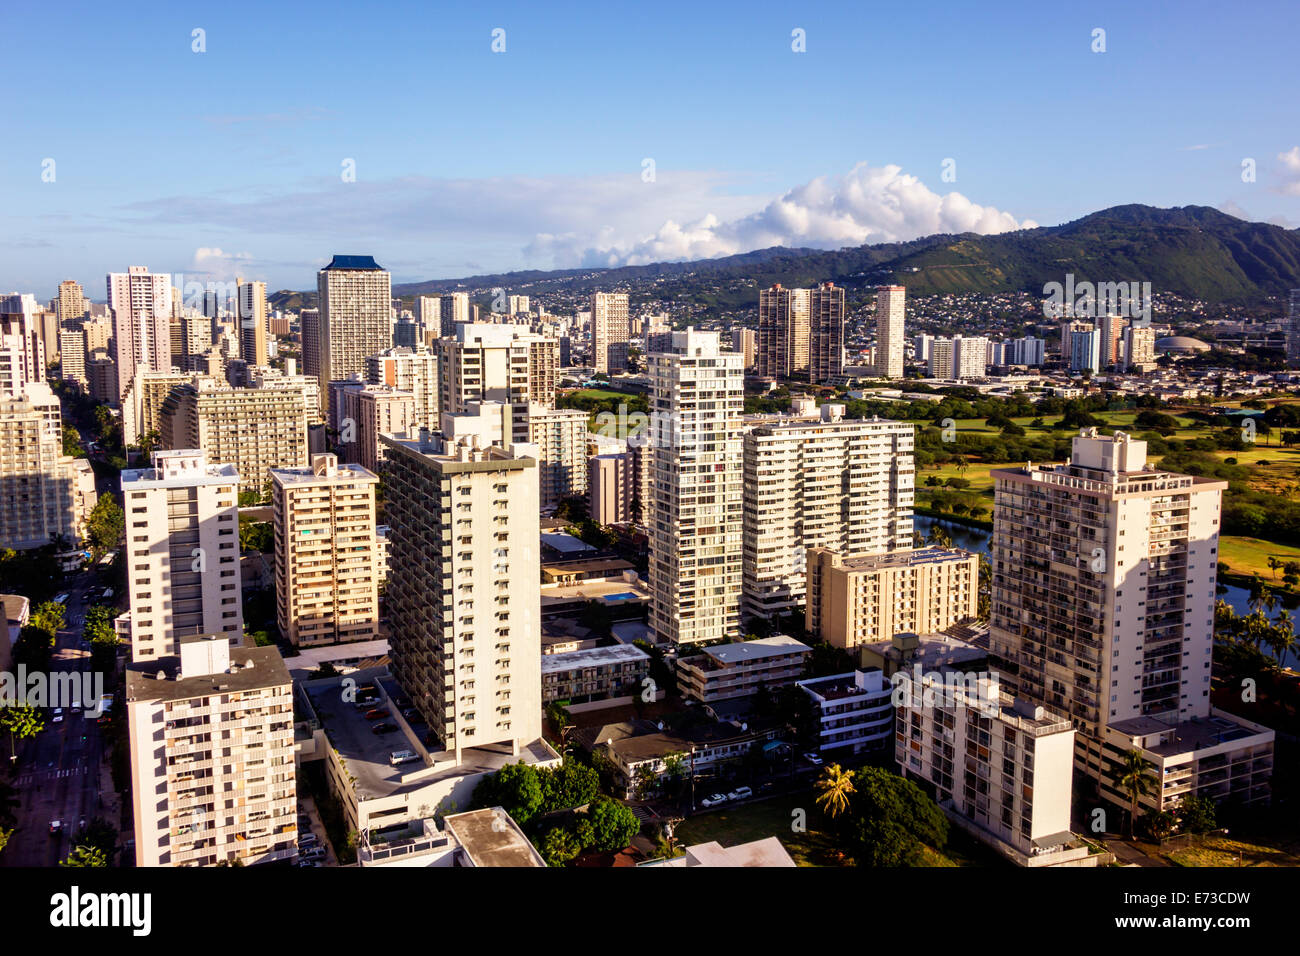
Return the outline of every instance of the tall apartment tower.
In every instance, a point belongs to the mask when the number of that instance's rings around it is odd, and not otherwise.
[[[1288,330],[1286,339],[1287,357],[1288,365],[1293,367],[1300,366],[1300,289],[1292,289],[1289,297]]]
[[[586,496],[588,485],[586,442],[589,415],[581,409],[555,409],[532,403],[528,407],[529,443],[537,447],[539,490],[539,507],[544,510],[555,509],[565,497]]]
[[[590,517],[600,525],[628,524],[634,520],[634,505],[637,495],[635,461],[635,452],[625,451],[594,455],[587,460]]]
[[[118,399],[124,394],[138,368],[154,371],[169,371],[172,367],[170,320],[172,311],[172,288],[170,275],[150,273],[145,266],[130,266],[127,273],[109,273],[106,279],[108,304],[113,316],[113,334],[116,347],[115,356],[118,378]]]
[[[650,625],[661,642],[690,643],[718,640],[739,635],[743,522],[741,420],[743,405],[743,357],[720,348],[718,333],[690,329],[672,334],[671,351],[650,354],[653,475],[649,555]]]
[[[825,383],[835,377],[843,375],[844,359],[845,290],[828,282],[810,290],[809,323],[809,379],[812,384]]]
[[[811,294],[809,289],[785,289],[775,284],[771,289],[760,291],[756,365],[759,376],[777,379],[808,371],[810,358],[810,324]]]
[[[748,370],[755,367],[757,358],[757,332],[753,329],[737,327],[731,330],[731,337],[732,351],[742,354],[744,361],[744,368]]]
[[[1227,482],[1157,470],[1146,463],[1146,443],[1119,432],[1109,438],[1088,427],[1073,439],[1069,464],[993,470],[995,492],[990,652],[1015,693],[1070,717],[1077,729],[1076,769],[1099,782],[1115,803],[1127,804],[1113,777],[1124,752],[1136,746],[1147,754],[1160,779],[1155,790],[1160,810],[1180,794],[1203,791],[1219,799],[1235,793],[1248,803],[1267,798],[1267,772],[1271,772],[1272,732],[1211,709],[1210,693],[1221,495]]]
[[[379,637],[379,565],[376,538],[376,474],[357,464],[340,464],[333,454],[313,455],[310,468],[271,469],[275,554],[277,621],[281,635],[297,647],[370,639]]]
[[[844,405],[822,405],[820,420],[761,425],[746,432],[743,439],[744,496],[742,585],[744,614],[767,619],[792,612],[805,601],[808,548],[826,548],[854,553],[888,552],[912,546],[914,490],[914,425],[888,420],[843,420]]]
[[[382,434],[405,433],[415,430],[415,399],[411,394],[386,385],[374,385],[358,383],[334,383],[331,404],[338,408],[339,430],[339,451],[345,461],[356,462],[373,471],[377,471],[384,457],[384,448],[379,439]]]
[[[163,402],[159,417],[159,429],[163,447],[171,449],[201,448],[210,461],[230,463],[236,467],[242,490],[262,493],[269,482],[269,468],[304,467],[308,461],[308,420],[306,391],[294,388],[232,388],[211,379],[202,378],[194,382],[173,387]]]
[[[318,285],[320,317],[319,362],[318,374],[322,398],[328,396],[328,382],[349,379],[364,373],[366,357],[392,348],[391,290],[389,273],[381,268],[372,257],[335,255],[329,265],[318,272]]]
[[[414,413],[412,429],[427,428],[435,431],[440,423],[438,373],[438,354],[418,343],[414,348],[394,348],[366,358],[366,381],[371,384],[384,385],[411,394],[414,400]]]
[[[59,324],[67,324],[80,321],[87,315],[87,302],[81,284],[73,280],[65,280],[59,284],[56,302],[56,310]]]
[[[558,368],[558,345],[555,340],[534,334],[519,326],[475,323],[463,323],[456,326],[455,335],[438,341],[438,380],[440,413],[458,415],[468,412],[470,403],[497,402],[514,406],[514,441],[527,442],[527,405],[531,402],[553,406]]]
[[[28,391],[0,397],[0,501],[0,548],[22,550],[49,545],[52,535],[61,535],[73,545],[81,539],[89,513],[96,501],[93,473],[87,479],[76,460],[64,455],[60,430],[57,425],[58,403],[54,398],[52,408]]]
[[[1130,324],[1125,331],[1124,348],[1124,362],[1127,371],[1146,372],[1156,367],[1154,346],[1156,338],[1154,329],[1149,326],[1140,326]]]
[[[240,342],[240,356],[248,366],[264,366],[268,364],[268,331],[266,283],[262,281],[246,281],[237,277],[237,308]]]
[[[422,338],[425,331],[432,331],[435,335],[440,337],[442,333],[441,314],[441,299],[437,296],[416,296],[414,302],[414,308],[416,323]]]
[[[297,857],[296,782],[292,680],[276,647],[232,647],[224,634],[183,635],[176,653],[157,660],[132,662],[126,670],[126,702],[134,808],[135,862],[139,867],[241,865],[293,860]]]
[[[1120,344],[1122,340],[1126,319],[1120,316],[1112,314],[1107,314],[1100,317],[1097,322],[1099,333],[1099,365],[1101,371],[1120,363]]]
[[[131,653],[133,661],[149,661],[178,654],[178,639],[185,636],[221,633],[239,644],[243,631],[239,553],[237,493],[240,477],[234,465],[210,463],[201,450],[173,450],[154,452],[150,468],[124,470],[120,476],[124,503]]]
[[[884,286],[877,289],[875,314],[876,318],[875,374],[877,378],[895,379],[903,377],[904,362],[905,320],[905,286]]]
[[[59,333],[60,373],[63,380],[76,382],[84,388],[87,387],[85,335],[83,329],[62,329]]]
[[[623,293],[597,293],[592,295],[592,334],[593,364],[597,373],[615,374],[627,371],[628,340],[630,335],[628,295]]]
[[[540,598],[536,584],[540,573],[537,461],[498,445],[487,445],[475,434],[458,435],[454,416],[448,416],[448,432],[417,437],[385,436],[389,569],[386,588],[390,626],[390,652],[394,676],[420,715],[459,764],[465,749],[505,743],[515,755],[541,735]]]
[[[471,322],[470,306],[468,293],[462,292],[451,292],[440,297],[440,337],[447,337],[454,336],[458,325]]]

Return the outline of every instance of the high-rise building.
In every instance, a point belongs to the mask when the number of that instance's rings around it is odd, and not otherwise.
[[[784,289],[778,284],[760,292],[756,363],[758,375],[778,379],[809,371],[809,353],[811,296],[809,289]]]
[[[1070,347],[1069,354],[1069,368],[1071,372],[1079,372],[1090,371],[1095,374],[1101,369],[1101,332],[1087,323],[1073,323],[1076,327],[1071,329],[1069,336]],[[1078,328],[1085,324],[1088,328]]]
[[[108,303],[113,315],[113,332],[118,380],[118,399],[123,396],[138,368],[166,372],[172,368],[171,341],[172,288],[170,275],[150,273],[144,266],[130,266],[127,273],[109,273],[106,278]]]
[[[58,286],[58,295],[56,301],[56,311],[59,322],[65,326],[75,322],[79,323],[87,315],[87,302],[81,284],[73,280],[65,280]]]
[[[845,290],[828,282],[809,291],[809,381],[814,384],[824,383],[844,374],[844,357]]]
[[[945,380],[961,380],[986,377],[987,371],[989,344],[987,338],[954,336],[953,338],[934,338],[929,344],[928,369],[930,378]]]
[[[527,442],[527,405],[531,402],[553,406],[558,372],[558,348],[554,339],[534,334],[519,326],[472,323],[457,324],[454,336],[438,341],[438,385],[440,392],[439,408],[442,414],[464,414],[470,403],[497,402],[514,406],[514,441]]]
[[[90,354],[86,362],[89,395],[96,401],[111,405],[118,405],[121,399],[118,386],[119,380],[116,361],[106,351],[100,350]]]
[[[1030,367],[1036,367],[1044,364],[1046,352],[1046,340],[1038,337],[1026,336],[1012,340],[1008,340],[1005,363],[1009,365],[1018,365]]]
[[[592,295],[592,363],[597,373],[615,374],[627,371],[628,341],[630,336],[628,295],[623,293],[605,293],[597,292]]]
[[[421,717],[459,764],[465,748],[507,743],[514,755],[540,735],[541,721],[540,576],[538,485],[535,460],[495,445],[484,445],[478,435],[457,435],[455,418],[449,415],[447,433],[416,438],[386,435],[386,512],[390,526],[390,569],[386,584],[390,632],[390,652],[394,676]]]
[[[1142,326],[1130,324],[1125,331],[1124,353],[1126,370],[1141,373],[1150,371],[1156,367],[1154,347],[1156,338],[1154,329],[1149,326]]]
[[[753,329],[737,327],[732,329],[731,336],[732,350],[741,353],[744,359],[744,367],[747,371],[755,367],[757,352],[757,332]]]
[[[440,423],[438,375],[438,354],[418,343],[414,348],[397,347],[366,358],[366,381],[372,384],[385,385],[410,394],[414,397],[414,413],[411,431],[425,428],[436,430]]]
[[[162,446],[169,449],[202,449],[210,461],[234,464],[238,472],[241,490],[262,494],[268,488],[270,468],[305,467],[308,461],[308,421],[305,393],[299,388],[234,388],[206,378],[172,388],[163,403],[159,416]]]
[[[887,551],[911,547],[914,494],[914,427],[911,423],[885,420],[843,420],[844,405],[826,404],[819,420],[760,425],[746,432],[743,439],[743,611],[747,615],[768,619],[794,611],[805,599],[807,549],[823,547],[857,553]]]
[[[376,474],[357,464],[340,464],[334,454],[313,455],[310,468],[271,469],[274,534],[277,619],[280,634],[297,647],[369,639],[379,636],[378,585],[380,574],[376,536]]]
[[[1290,290],[1286,345],[1288,366],[1300,366],[1300,289]]]
[[[296,788],[293,693],[291,677],[275,646],[233,648],[224,634],[183,635],[176,652],[164,658],[129,664],[126,673],[126,702],[134,811],[135,864],[139,867],[241,865],[293,860],[297,857]]]
[[[904,367],[905,310],[905,286],[882,286],[877,290],[875,314],[876,337],[875,354],[875,374],[877,378],[893,379],[902,378]]]
[[[318,377],[323,398],[327,396],[329,382],[348,379],[364,373],[366,357],[392,348],[392,332],[390,276],[369,256],[350,256],[336,255],[328,265],[318,273],[320,328]]]
[[[1272,761],[1273,732],[1212,708],[1210,697],[1221,495],[1227,482],[1159,470],[1147,464],[1146,443],[1121,432],[1109,438],[1088,427],[1073,439],[1069,463],[992,471],[995,492],[990,652],[1011,692],[1067,715],[1077,728],[1075,769],[1099,783],[1105,797],[1126,806],[1129,800],[1116,779],[1125,752],[1136,747],[1152,765],[1157,779],[1153,794],[1141,802],[1161,810],[1188,793],[1250,803],[1267,800]]]
[[[649,553],[650,625],[659,640],[686,643],[718,640],[739,635],[743,522],[741,420],[743,405],[743,357],[721,350],[717,333],[688,330],[672,334],[671,351],[649,355],[653,475]]]
[[[593,455],[588,460],[589,517],[600,525],[630,524],[634,519],[634,503],[638,492],[636,484],[635,452],[626,451]]]
[[[314,377],[298,373],[296,361],[292,358],[285,358],[283,369],[265,366],[246,369],[246,376],[249,388],[258,389],[285,389],[302,391],[306,403],[308,424],[313,425],[323,423],[324,419],[320,411],[321,405],[318,380]]]
[[[63,455],[57,398],[39,394],[48,387],[29,385],[17,394],[0,396],[0,510],[0,547],[21,550],[48,545],[54,535],[61,535],[70,547],[81,541],[87,519],[96,499],[92,475],[88,488],[76,460]]]
[[[530,313],[530,298],[526,295],[509,295],[507,312],[511,316]]]
[[[1119,363],[1119,351],[1126,320],[1120,316],[1109,313],[1100,317],[1098,321],[1099,343],[1099,370],[1104,370]]]
[[[338,409],[339,432],[338,449],[342,460],[357,463],[376,472],[384,458],[384,447],[380,441],[380,435],[412,432],[417,426],[415,420],[415,400],[412,394],[387,385],[356,383],[333,383],[332,388],[332,406]]]
[[[303,374],[315,377],[320,381],[323,364],[320,314],[319,309],[303,309],[299,316],[299,321],[302,349]]]
[[[86,364],[85,334],[82,329],[63,329],[59,331],[60,373],[63,380],[76,382],[84,388],[87,386]]]
[[[143,437],[153,432],[162,434],[161,413],[164,402],[174,387],[196,381],[196,373],[173,371],[164,372],[144,371],[135,376],[122,397],[121,402],[124,441],[127,446],[139,445]]]
[[[111,342],[113,331],[113,324],[110,317],[103,317],[95,319],[88,318],[80,325],[86,337],[86,353],[89,357],[95,352],[101,350],[107,351]]]
[[[454,336],[458,325],[471,322],[470,307],[468,292],[453,292],[442,295],[440,299],[440,337],[449,337]]]
[[[535,446],[537,451],[539,491],[539,508],[552,511],[564,498],[585,496],[587,491],[586,436],[588,424],[588,412],[580,409],[556,409],[538,404],[529,404],[528,410],[529,443]]]
[[[45,353],[41,338],[40,311],[32,294],[14,294],[0,295],[0,395],[18,395],[27,383],[42,383],[45,378]]]
[[[905,548],[884,553],[845,552],[827,548],[811,548],[808,555],[805,625],[811,637],[850,650],[866,643],[889,640],[899,633],[927,634],[939,632],[978,616],[979,556],[971,551],[933,547],[918,549]]]
[[[240,341],[240,357],[248,366],[264,366],[268,364],[268,332],[266,283],[262,281],[246,281],[237,277],[237,305]]]
[[[441,311],[441,299],[437,296],[416,296],[414,302],[414,308],[416,324],[421,334],[432,331],[439,338],[442,334]]]
[[[240,476],[233,464],[214,464],[199,450],[187,449],[154,452],[150,468],[123,470],[121,478],[125,517],[125,554],[132,660],[153,660],[177,654],[180,637],[221,632],[237,643],[242,640],[243,626],[239,553],[237,492]]]

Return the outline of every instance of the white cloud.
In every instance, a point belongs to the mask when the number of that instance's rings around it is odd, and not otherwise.
[[[774,246],[833,248],[870,243],[906,241],[930,234],[971,232],[990,234],[1038,226],[1033,220],[1018,221],[1009,213],[976,204],[959,192],[935,193],[917,178],[903,173],[900,166],[873,167],[861,162],[843,177],[820,177],[791,190],[751,214],[726,221],[710,211],[691,221],[668,219],[652,232],[632,240],[606,230],[584,242],[580,233],[539,234],[526,250],[531,255],[549,254],[555,265],[607,266],[717,257]]]
[[[195,251],[191,268],[195,273],[216,278],[233,278],[239,269],[247,269],[254,261],[252,254],[247,252],[227,253],[218,247],[199,247]]]
[[[1300,196],[1300,146],[1294,146],[1288,151],[1277,154],[1277,158],[1282,166],[1281,176],[1283,180],[1279,188],[1283,194]]]

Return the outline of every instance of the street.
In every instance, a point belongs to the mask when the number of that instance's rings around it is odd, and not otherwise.
[[[98,816],[108,816],[115,829],[120,823],[115,814],[107,814],[101,804],[101,777],[104,742],[100,726],[80,710],[64,706],[64,720],[52,723],[53,708],[44,710],[45,728],[34,738],[21,743],[10,780],[20,796],[17,827],[4,853],[0,855],[0,866],[54,866],[69,855],[72,839],[82,823]],[[89,667],[89,651],[81,648],[82,626],[87,608],[86,595],[96,581],[93,572],[83,571],[65,577],[64,589],[68,594],[65,627],[58,633],[51,666],[56,673],[71,671],[85,672]],[[63,823],[61,833],[50,834],[50,822],[57,819]],[[113,690],[106,684],[105,693]]]

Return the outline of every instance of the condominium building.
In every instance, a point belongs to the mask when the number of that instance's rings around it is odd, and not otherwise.
[[[809,367],[809,348],[811,297],[809,289],[784,289],[779,284],[760,292],[756,364],[759,376],[779,379],[806,372]]]
[[[45,361],[38,310],[33,294],[14,294],[0,295],[0,395],[17,395],[26,383],[42,383],[45,378]]]
[[[85,297],[81,284],[73,280],[64,280],[59,284],[57,297],[55,301],[55,309],[59,323],[63,325],[68,325],[75,322],[79,324],[87,314],[88,303]]]
[[[386,385],[372,385],[359,383],[333,384],[331,406],[338,410],[338,452],[344,461],[356,462],[373,471],[377,471],[384,458],[384,449],[380,441],[380,435],[411,432],[417,429],[414,395]]]
[[[116,361],[105,350],[91,352],[86,361],[86,371],[90,396],[97,401],[115,406],[120,403],[119,380]]]
[[[853,552],[890,551],[911,546],[914,493],[914,425],[888,420],[843,420],[844,405],[825,404],[819,419],[762,425],[749,429],[743,437],[743,610],[746,615],[768,618],[792,612],[804,601],[807,549],[823,547]]]
[[[731,329],[732,350],[741,353],[744,359],[744,369],[749,370],[755,367],[757,359],[757,345],[758,339],[757,332],[753,329],[738,327]]]
[[[626,524],[633,522],[638,494],[636,480],[635,453],[631,451],[593,455],[587,460],[589,499],[589,517],[600,525]]]
[[[895,717],[891,697],[893,687],[879,669],[866,669],[800,681],[796,684],[808,697],[812,706],[818,752],[836,758],[846,754],[854,755],[884,749],[893,737]]]
[[[207,355],[213,349],[212,320],[196,311],[186,310],[174,320],[180,337],[179,352],[174,348],[173,361],[178,367],[187,368],[191,359]]]
[[[132,660],[139,662],[178,654],[177,639],[190,635],[223,633],[237,643],[242,640],[243,624],[239,554],[237,493],[240,477],[234,465],[211,463],[200,450],[155,451],[150,468],[124,470],[121,475],[125,522],[125,554]]]
[[[743,522],[741,424],[743,404],[742,356],[721,350],[717,333],[690,329],[672,334],[671,351],[649,355],[651,394],[652,499],[649,551],[649,581],[652,592],[650,625],[658,640],[685,643],[718,640],[739,635]]]
[[[845,649],[892,638],[899,633],[927,634],[941,631],[978,616],[978,554],[969,551],[936,547],[898,550],[888,553],[857,553],[817,547],[808,552],[807,595],[805,617],[806,630],[817,639]]]
[[[929,344],[928,371],[931,378],[946,380],[961,380],[986,377],[987,371],[989,344],[987,338],[956,336],[952,338],[934,338]]]
[[[240,343],[240,357],[250,366],[266,366],[269,360],[266,283],[262,281],[245,281],[241,278],[236,278],[237,290],[237,309]]]
[[[248,387],[256,389],[281,389],[301,391],[305,400],[309,425],[322,423],[324,419],[321,413],[321,404],[318,381],[315,377],[302,374],[298,374],[295,359],[286,358],[283,369],[265,366],[248,367],[245,371]]]
[[[1076,767],[1114,793],[1122,753],[1137,746],[1163,774],[1152,804],[1159,807],[1187,792],[1229,794],[1247,803],[1267,800],[1273,733],[1211,708],[1210,695],[1221,495],[1227,482],[1159,470],[1147,463],[1147,444],[1121,432],[1109,438],[1088,427],[1074,438],[1068,464],[993,470],[995,492],[990,650],[1012,692],[1067,715],[1077,728]]]
[[[498,402],[514,406],[514,441],[527,442],[527,405],[531,402],[553,406],[558,362],[555,340],[533,334],[520,326],[465,323],[456,326],[454,336],[438,341],[438,385],[440,392],[440,411],[445,414],[462,415],[473,402]]]
[[[322,397],[326,397],[329,382],[353,378],[364,373],[366,357],[392,348],[392,328],[390,275],[369,256],[336,255],[328,265],[318,273],[319,312],[318,375]]]
[[[323,364],[320,311],[316,309],[303,309],[299,316],[299,324],[301,340],[303,374],[317,378],[318,383],[322,381],[321,374]],[[322,386],[320,390],[322,400],[326,397]]]
[[[439,337],[455,337],[457,326],[471,322],[470,306],[468,293],[462,292],[452,292],[440,296],[440,324]]]
[[[411,394],[414,400],[412,430],[423,428],[436,430],[440,423],[438,375],[438,354],[421,344],[411,348],[396,347],[366,358],[366,381],[372,384],[387,386]]]
[[[875,374],[877,378],[895,379],[903,377],[905,325],[905,286],[882,286],[877,290],[875,310],[876,343],[875,348]]]
[[[60,359],[60,375],[63,380],[75,382],[85,388],[88,384],[86,366],[85,334],[82,329],[61,329],[58,336]]]
[[[539,490],[539,508],[552,511],[564,498],[585,496],[587,492],[587,478],[586,440],[588,413],[580,409],[556,409],[533,403],[528,406],[529,443],[535,446],[537,451]]]
[[[651,659],[643,650],[630,644],[608,646],[546,654],[541,659],[542,705],[562,700],[570,712],[578,712],[610,706],[626,705],[644,692]]]
[[[124,443],[128,446],[140,445],[142,437],[154,432],[161,436],[161,413],[164,402],[174,388],[197,381],[200,377],[193,373],[173,370],[159,372],[144,370],[139,372],[128,385],[121,400]]]
[[[1156,337],[1155,330],[1149,326],[1139,326],[1130,324],[1125,331],[1124,346],[1123,350],[1126,369],[1133,372],[1143,373],[1156,369],[1156,365],[1154,348]]]
[[[844,373],[844,360],[845,290],[827,281],[809,292],[809,381],[814,384],[824,383]]]
[[[61,430],[57,423],[58,405],[56,400],[53,407],[56,423],[52,429],[49,403],[38,400],[30,385],[19,394],[0,397],[0,548],[23,550],[48,545],[54,536],[61,535],[69,547],[80,543],[89,513],[95,503],[93,476],[88,488],[75,460],[63,454]]]
[[[496,445],[486,445],[474,434],[457,435],[455,418],[449,415],[444,435],[384,436],[387,460],[386,481],[390,560],[387,593],[393,675],[425,722],[459,765],[464,748],[507,743],[513,755],[540,736],[541,706],[538,482],[535,459]]]
[[[140,867],[238,865],[294,860],[297,856],[296,783],[292,681],[276,647],[232,648],[224,634],[182,636],[177,655],[129,665],[126,672],[126,702],[134,811],[135,864]]]
[[[704,647],[699,653],[678,658],[677,668],[679,688],[685,698],[706,704],[755,696],[762,689],[770,692],[793,683],[803,676],[805,663],[813,649],[789,636],[777,634],[771,637]]]
[[[592,344],[593,354],[592,363],[597,373],[616,374],[627,371],[628,341],[630,336],[628,295],[623,293],[597,293],[592,296]]]
[[[1029,701],[1006,694],[989,675],[967,674],[941,669],[896,687],[895,757],[902,775],[918,782],[961,826],[1021,866],[1087,866],[1091,850],[1071,834],[1072,766],[1075,732],[1068,718]]]
[[[118,399],[123,396],[138,368],[154,371],[169,371],[172,367],[170,323],[172,311],[172,293],[171,276],[165,273],[153,274],[144,266],[130,266],[127,273],[109,273],[106,280],[108,301],[113,317],[113,336],[116,348],[115,357],[118,374]]]
[[[1075,323],[1069,334],[1068,364],[1070,372],[1099,372],[1101,368],[1101,332],[1089,323]]]
[[[1126,322],[1126,318],[1109,313],[1098,318],[1099,344],[1099,359],[1098,363],[1101,370],[1117,365],[1120,361],[1120,347]]]
[[[432,332],[436,338],[442,336],[441,311],[441,299],[437,296],[416,296],[414,302],[414,311],[417,328],[421,333]],[[419,344],[423,344],[422,334]]]
[[[270,468],[305,467],[308,460],[308,421],[305,394],[300,389],[258,388],[233,388],[203,377],[195,382],[174,387],[165,399],[159,416],[162,446],[169,449],[202,448],[210,461],[233,464],[237,469],[242,490],[264,493],[268,486]]]
[[[378,638],[380,564],[377,544],[376,511],[377,475],[358,464],[340,464],[333,454],[312,455],[310,468],[271,469],[277,617],[280,634],[297,647]]]

